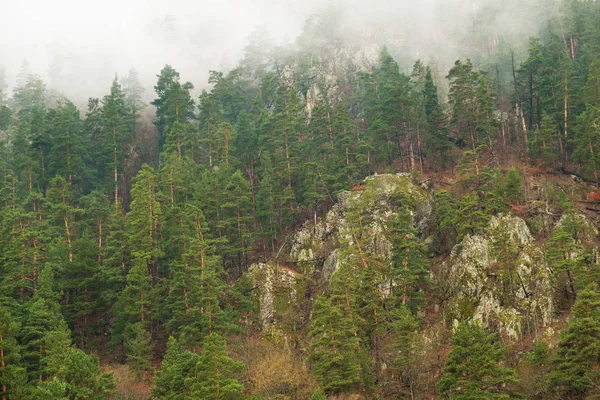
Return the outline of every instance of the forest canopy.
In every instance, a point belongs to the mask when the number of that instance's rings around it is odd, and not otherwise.
[[[114,78],[102,97],[90,97],[85,107],[54,90],[24,62],[12,91],[0,68],[0,399],[241,399],[406,398],[492,399],[525,398],[538,399],[593,398],[599,394],[600,308],[597,216],[600,190],[600,2],[568,0],[547,4],[538,38],[497,32],[490,5],[473,13],[474,27],[463,35],[452,63],[431,57],[414,60],[394,42],[389,46],[349,41],[333,7],[309,17],[294,44],[275,44],[257,30],[235,68],[207,72],[207,82],[193,82],[169,63],[157,72],[153,88],[145,87],[136,68]]]

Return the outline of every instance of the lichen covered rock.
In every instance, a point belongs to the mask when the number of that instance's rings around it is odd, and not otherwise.
[[[368,213],[368,224],[366,228],[370,238],[365,248],[386,261],[391,257],[391,243],[389,239],[389,228],[396,214],[397,207],[402,204],[409,206],[417,218],[416,222],[425,232],[432,210],[431,197],[425,189],[413,182],[410,174],[384,174],[371,176],[365,179],[364,184],[352,191],[343,192],[338,195],[338,201],[326,215],[315,224],[307,220],[302,229],[288,238],[284,249],[285,259],[300,266],[301,272],[307,275],[317,274],[326,281],[338,268],[341,254],[338,250],[345,243],[353,242],[346,214],[351,210]]]
[[[287,267],[273,263],[260,263],[252,265],[249,271],[250,276],[256,286],[254,297],[257,308],[259,312],[261,329],[265,330],[275,325],[292,312],[293,306],[296,305],[305,298],[305,292],[307,284],[306,279],[303,275]]]
[[[553,300],[552,275],[545,258],[543,249],[535,242],[524,220],[509,214],[492,218],[487,229],[480,235],[467,236],[453,250],[449,260],[445,263],[439,276],[434,277],[450,298],[449,315],[452,319],[468,319],[477,320],[489,327],[497,328],[511,338],[519,338],[525,323],[529,321],[533,325],[548,326],[552,321],[554,309]]]
[[[428,224],[432,211],[432,200],[427,190],[414,182],[409,174],[384,174],[369,177],[358,187],[351,191],[343,192],[338,195],[338,201],[326,215],[315,224],[314,220],[307,221],[300,230],[286,238],[279,253],[279,257],[267,264],[256,264],[251,267],[252,275],[259,288],[255,296],[255,304],[258,309],[262,328],[279,323],[285,314],[290,312],[289,306],[295,302],[297,307],[304,308],[310,299],[301,299],[298,287],[306,288],[306,282],[312,280],[327,285],[332,275],[336,272],[346,256],[344,248],[354,241],[348,219],[349,213],[360,213],[366,216],[364,229],[367,233],[368,239],[364,244],[365,250],[377,255],[380,260],[390,260],[392,249],[390,238],[391,222],[395,219],[397,207],[407,205],[416,217],[415,223],[424,232],[428,230]],[[276,273],[282,272],[276,280]]]

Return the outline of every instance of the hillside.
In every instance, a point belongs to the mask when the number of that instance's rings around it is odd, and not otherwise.
[[[435,59],[408,61],[393,40],[389,49],[375,41],[349,41],[332,8],[310,18],[295,43],[277,46],[256,34],[236,69],[210,72],[210,89],[193,98],[194,86],[168,64],[159,72],[152,96],[142,86],[136,71],[115,80],[103,98],[91,98],[82,110],[24,67],[12,94],[0,78],[0,396],[3,400],[42,399],[312,399],[592,399],[600,395],[600,266],[598,256],[600,81],[600,2],[562,0],[540,25],[546,27],[541,39],[494,34],[495,26],[485,26],[486,13],[473,14],[482,31],[464,37],[464,52],[474,55],[447,65]],[[516,54],[512,49],[528,49],[527,54]]]

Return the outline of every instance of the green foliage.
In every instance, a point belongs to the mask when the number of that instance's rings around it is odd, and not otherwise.
[[[600,354],[600,297],[596,284],[591,284],[579,293],[572,309],[573,316],[568,325],[561,333],[558,350],[554,359],[554,367],[550,377],[550,385],[566,397],[578,396],[587,392],[595,387],[594,383],[599,380],[597,365]]]
[[[525,205],[523,182],[536,182],[524,173],[543,174],[561,168],[598,183],[600,100],[600,4],[593,1],[564,1],[548,6],[543,39],[531,39],[525,55],[523,37],[496,33],[498,7],[488,0],[472,11],[472,30],[442,24],[442,31],[467,37],[458,45],[467,61],[457,61],[447,74],[449,85],[444,84],[435,58],[429,66],[418,60],[409,75],[402,45],[382,49],[372,67],[356,72],[354,45],[345,41],[338,7],[310,17],[294,46],[272,44],[260,30],[251,39],[242,64],[228,72],[209,71],[209,89],[192,99],[193,85],[167,64],[156,78],[154,131],[143,122],[144,90],[134,69],[123,80],[114,79],[104,96],[90,99],[84,117],[76,105],[52,90],[24,64],[11,97],[3,71],[0,67],[0,348],[0,395],[9,399],[100,399],[109,396],[111,380],[102,374],[96,358],[72,347],[115,351],[141,375],[150,368],[168,335],[172,335],[161,371],[156,374],[155,397],[169,399],[242,397],[240,365],[228,358],[222,335],[247,329],[252,338],[252,301],[258,288],[244,273],[253,262],[279,254],[282,266],[291,243],[283,239],[299,225],[328,213],[340,192],[354,187],[359,202],[347,212],[338,244],[338,267],[327,287],[321,287],[322,254],[314,254],[315,274],[306,278],[289,308],[296,314],[285,335],[291,346],[302,348],[307,328],[310,332],[312,365],[325,390],[314,393],[314,399],[345,392],[385,398],[383,383],[392,378],[402,397],[429,395],[437,363],[422,343],[418,314],[431,339],[437,313],[429,312],[449,297],[432,286],[430,303],[424,303],[429,250],[444,258],[464,237],[488,231],[491,216]],[[586,285],[600,281],[594,235],[576,215],[578,195],[548,184],[538,192],[547,204],[546,214],[566,214],[546,244],[555,292],[568,297],[560,306],[577,302],[558,349],[551,381],[556,397],[594,396],[597,365],[596,318],[578,313],[581,303],[595,304]],[[381,234],[393,244],[390,264],[373,238],[370,211],[378,200],[360,195],[362,178],[375,172],[414,172],[442,188],[448,168],[461,175],[457,185],[435,194],[428,250],[414,228],[413,214],[402,206],[392,229]],[[511,373],[502,367],[497,343],[474,327],[460,327],[441,387],[450,398],[502,398],[510,395]],[[503,305],[515,300],[510,287],[520,278],[516,256],[519,250],[506,233],[494,231],[491,251],[496,271],[486,279],[500,288],[493,293]],[[532,354],[510,359],[528,376],[548,374],[550,354],[537,346]],[[500,171],[516,157],[532,162],[537,168]],[[540,398],[554,395],[539,381],[525,395]],[[502,10],[517,9],[527,16],[527,7],[515,1]],[[474,299],[462,298],[459,305],[471,314]],[[317,294],[328,297],[301,311]],[[442,14],[463,7],[456,4],[440,9]],[[534,223],[547,225],[542,210]],[[432,349],[444,347],[432,338]],[[316,225],[315,238],[324,232]]]
[[[415,383],[417,372],[416,366],[419,355],[419,347],[422,343],[419,333],[419,323],[409,308],[405,306],[400,306],[392,315],[393,321],[391,325],[392,331],[395,335],[394,340],[394,348],[396,351],[396,356],[394,360],[394,366],[399,373],[403,396],[410,396],[410,392]]]
[[[327,398],[324,392],[320,387],[319,389],[318,389],[312,394],[310,400],[327,400]]]
[[[151,337],[145,327],[145,323],[139,322],[129,327],[127,333],[127,338],[125,344],[127,351],[127,360],[138,377],[141,378],[144,372],[151,370],[151,366],[150,362],[153,356],[153,352],[151,342]]]
[[[414,227],[413,216],[408,207],[404,207],[399,210],[395,221],[392,228],[392,256],[391,279],[390,283],[392,288],[393,294],[398,297],[403,305],[409,304],[413,305],[417,305],[422,296],[422,286],[428,275],[428,263],[425,256],[426,248],[417,236],[418,232]]]
[[[444,367],[444,375],[437,384],[445,397],[452,399],[507,399],[516,397],[509,387],[516,382],[514,378],[514,370],[502,367],[500,363],[505,352],[497,343],[495,335],[489,333],[480,324],[460,324],[455,332],[452,343],[452,348]]]
[[[188,382],[190,385],[191,396],[197,398],[201,398],[209,400],[233,400],[238,399],[242,396],[243,386],[235,377],[245,368],[243,364],[233,360],[228,356],[225,338],[214,333],[209,335],[204,339],[202,351],[198,358],[198,362],[195,369],[195,375],[188,378]]]
[[[8,396],[11,398],[23,398],[22,393],[26,378],[25,369],[21,365],[21,360],[20,347],[16,337],[19,332],[20,325],[14,318],[8,309],[0,306],[0,396]]]
[[[177,341],[174,337],[170,337],[167,343],[167,350],[162,362],[160,370],[155,373],[153,394],[157,400],[183,400],[189,398],[191,390],[191,381],[187,378],[195,373],[195,368],[199,361],[199,356],[193,352],[187,351],[182,349]]]
[[[357,387],[360,383],[361,370],[357,354],[360,345],[351,320],[346,315],[343,310],[324,297],[319,297],[315,302],[313,312],[310,334],[311,342],[311,352],[310,359],[313,364],[313,369],[317,377],[323,385],[323,389],[329,393],[337,393],[349,391]]]
[[[109,398],[111,391],[115,386],[112,374],[103,372],[99,364],[99,360],[97,356],[91,356],[86,354],[80,350],[71,348],[64,359],[60,368],[58,371],[57,376],[61,381],[66,383],[66,388],[65,392],[68,399],[104,400]]]

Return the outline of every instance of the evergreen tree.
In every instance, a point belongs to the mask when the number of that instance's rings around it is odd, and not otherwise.
[[[444,367],[444,374],[438,383],[439,388],[444,396],[450,399],[506,399],[518,397],[510,390],[510,385],[515,383],[514,370],[500,366],[504,351],[497,345],[495,335],[488,333],[485,328],[476,323],[468,324],[463,323],[456,328],[452,343],[452,348]]]
[[[439,101],[438,89],[433,80],[431,68],[426,66],[422,94],[424,98],[424,110],[427,122],[427,126],[429,133],[429,138],[428,138],[432,162],[435,166],[437,163],[433,160],[438,160],[437,155],[439,154],[440,167],[444,168],[449,158],[448,152],[452,147],[452,143],[447,135],[446,119]]]
[[[392,228],[392,261],[390,289],[400,298],[403,305],[408,303],[416,304],[418,301],[420,286],[426,278],[428,273],[427,264],[425,257],[425,247],[419,240],[417,236],[418,232],[413,226],[413,215],[407,207],[402,207],[398,212],[396,219]],[[398,285],[397,289],[393,285]]]
[[[243,370],[243,364],[233,360],[228,356],[225,338],[215,333],[209,335],[204,339],[202,351],[198,358],[198,362],[195,369],[195,375],[185,380],[190,384],[191,394],[191,398],[200,398],[210,400],[234,400],[242,397],[243,387],[235,377]]]
[[[153,394],[157,400],[184,400],[190,397],[190,381],[188,378],[195,374],[195,368],[199,361],[199,356],[192,352],[183,350],[175,338],[171,336],[167,343],[167,349],[161,365],[161,369],[155,373]]]
[[[196,349],[205,336],[216,332],[220,332],[225,328],[223,312],[220,302],[220,297],[226,288],[221,278],[222,272],[220,258],[214,254],[214,240],[209,239],[207,225],[201,210],[189,204],[182,210],[186,217],[183,228],[184,244],[181,254],[181,259],[173,263],[172,267],[173,277],[169,288],[168,307],[170,317],[166,325],[176,333],[181,344]]]
[[[21,364],[21,358],[20,347],[17,340],[17,336],[20,329],[20,325],[15,319],[7,308],[0,306],[0,397],[4,400],[16,398],[23,398],[23,389],[25,385],[26,377],[26,373],[25,369]]]
[[[83,125],[81,120],[79,111],[73,103],[67,101],[59,105],[57,109],[53,109],[48,113],[50,142],[51,144],[51,152],[48,163],[48,176],[53,176],[58,175],[64,178],[70,186],[76,185],[81,188],[85,181],[85,169],[86,149],[83,138]]]
[[[311,329],[308,334],[311,339],[311,352],[310,359],[313,364],[313,368],[325,391],[329,393],[337,393],[350,391],[358,387],[360,383],[361,367],[357,359],[358,339],[355,335],[351,320],[347,317],[343,310],[324,297],[318,297],[315,302],[311,322]]]
[[[151,337],[146,328],[144,321],[140,321],[128,327],[127,332],[127,337],[125,342],[125,346],[127,351],[127,360],[131,367],[138,377],[138,379],[142,377],[143,373],[152,369],[150,362],[152,359],[153,354],[151,343]]]
[[[159,237],[159,219],[161,216],[161,208],[157,198],[157,192],[156,175],[153,169],[145,163],[135,178],[131,192],[132,198],[131,209],[127,216],[127,243],[132,255],[134,261],[141,260],[148,268],[148,270],[154,279],[157,279],[159,274],[157,260],[162,254]]]
[[[185,126],[188,119],[190,119],[193,115],[194,104],[189,92],[193,89],[193,85],[189,82],[179,83],[180,74],[169,65],[166,65],[161,71],[155,88],[158,98],[150,103],[156,107],[156,115],[154,123],[158,130],[159,134],[159,151],[162,152],[166,140],[169,129],[173,129],[175,123],[177,122]],[[177,142],[180,147],[182,142],[187,141],[183,138],[179,137]]]
[[[554,359],[554,367],[550,377],[550,385],[566,398],[583,398],[586,393],[595,388],[595,383],[599,379],[597,366],[600,358],[600,297],[596,284],[591,284],[579,293],[576,301],[572,308],[572,318],[561,334],[558,350]]]
[[[131,141],[134,115],[127,107],[125,94],[116,77],[112,84],[110,94],[103,98],[102,115],[102,131],[100,136],[99,145],[103,148],[99,155],[102,159],[102,165],[109,165],[113,167],[106,171],[107,175],[98,177],[105,183],[112,182],[114,203],[118,205],[119,197],[119,188],[122,184],[122,166],[125,158],[124,147]]]
[[[132,124],[132,131],[135,129],[137,120],[141,117],[141,113],[146,107],[148,105],[143,102],[143,94],[145,90],[139,81],[139,74],[135,68],[131,68],[129,71],[127,76],[122,81],[125,104],[129,110],[129,114],[133,117]]]
[[[113,377],[111,373],[103,372],[100,366],[98,357],[88,355],[78,349],[70,348],[67,353],[57,374],[58,379],[66,384],[65,389],[66,397],[70,400],[78,399],[95,400],[104,400],[109,398],[115,385]]]
[[[394,365],[400,375],[401,391],[406,398],[415,392],[414,387],[416,381],[417,369],[416,364],[418,360],[418,353],[421,343],[419,335],[419,323],[408,307],[402,306],[393,313],[392,331],[395,335],[394,340],[394,348],[397,352],[394,361]]]
[[[127,283],[123,291],[119,296],[113,308],[113,313],[115,317],[111,341],[112,345],[116,345],[120,344],[125,346],[128,353],[132,353],[133,357],[137,357],[136,351],[142,352],[142,356],[147,356],[148,344],[143,341],[149,340],[148,336],[142,332],[146,329],[151,318],[151,301],[150,280],[147,270],[147,265],[141,260],[136,260],[133,265],[127,276]]]

